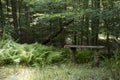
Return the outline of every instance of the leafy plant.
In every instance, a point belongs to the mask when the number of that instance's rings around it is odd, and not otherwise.
[[[16,43],[11,40],[7,40],[7,41],[2,42],[0,47],[1,48],[0,51],[0,63],[1,65],[6,64],[25,64],[29,65],[40,64],[45,64],[54,63],[58,61],[62,61],[64,58],[62,57],[62,53],[65,51],[59,50],[58,49],[51,46],[47,47],[49,46],[46,46],[36,43],[28,45],[29,44],[20,44]]]
[[[106,63],[105,67],[106,65],[106,71],[107,69],[110,74],[111,74],[111,78],[114,80],[119,80],[120,78],[120,55],[117,51],[113,54],[115,55],[110,59],[105,59],[105,65]]]
[[[77,50],[77,55],[76,56],[78,64],[79,63],[84,63],[89,62],[93,60],[93,53],[89,50],[83,49],[85,50]]]

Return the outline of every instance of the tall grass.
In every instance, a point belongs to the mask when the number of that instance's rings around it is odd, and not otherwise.
[[[93,60],[93,55],[94,55],[92,51],[87,49],[81,49],[83,50],[78,49],[77,51],[76,58],[78,63],[83,63],[92,62]]]
[[[47,47],[49,46],[46,46],[36,43],[30,45],[26,44],[20,44],[13,42],[15,41],[10,40],[7,40],[0,42],[0,65],[11,64],[20,64],[33,65],[46,64],[53,63],[61,61],[65,61],[62,59],[64,59],[63,57],[63,53],[66,53],[62,50],[60,50],[51,46]]]
[[[17,66],[18,67],[13,66],[7,67],[5,67],[0,71],[4,72],[5,77],[4,79],[1,80],[4,80],[6,77],[7,79],[8,80],[107,80],[105,74],[106,74],[108,73],[103,71],[105,70],[102,68],[89,68],[89,66],[85,64],[83,65],[70,65],[72,64],[67,65],[61,64],[62,65],[57,66],[59,65],[49,65],[41,67],[28,67],[22,66],[24,67],[19,66],[21,67]],[[9,71],[10,72],[12,73],[8,75],[7,75]]]
[[[114,56],[113,57],[109,59],[105,58],[105,62],[103,63],[105,63],[106,71],[108,71],[109,72],[111,77],[109,77],[113,80],[120,80],[120,54],[117,50],[115,53],[114,51]]]
[[[40,69],[36,71],[38,72],[35,71],[33,76],[30,77],[30,80],[104,80],[104,76],[105,77],[103,72],[102,69],[98,69],[94,70],[95,69],[90,69],[78,66],[73,65],[75,66],[73,66],[69,65],[71,66],[61,65],[59,67],[57,66],[53,66],[55,67],[48,66],[44,68],[38,68]]]

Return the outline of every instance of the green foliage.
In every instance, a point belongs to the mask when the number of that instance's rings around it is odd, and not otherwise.
[[[30,43],[35,42],[41,42],[48,38],[49,34],[51,34],[55,32],[55,31],[60,29],[58,28],[61,26],[66,29],[64,30],[67,32],[74,32],[74,31],[81,36],[87,37],[90,39],[100,32],[106,35],[106,31],[107,33],[108,31],[109,35],[112,35],[118,38],[120,34],[119,28],[120,24],[119,22],[120,20],[120,15],[119,17],[120,11],[120,1],[118,0],[106,0],[102,1],[98,0],[99,1],[83,0],[18,0],[16,4],[18,4],[18,6],[16,6],[17,12],[15,12],[15,13],[19,14],[15,17],[19,19],[16,19],[19,24],[18,25],[18,32],[20,33],[18,37],[20,38],[22,43],[26,42]],[[13,37],[16,37],[15,26],[13,25],[14,19],[13,21],[13,17],[11,17],[12,13],[12,7],[10,2],[6,0],[2,0],[1,5],[3,5],[2,10],[1,8],[1,13],[3,13],[5,19],[0,18],[2,19],[0,21],[3,21],[5,24],[0,27],[4,27],[6,25],[10,25],[10,27],[9,29]],[[70,25],[67,25],[63,26],[65,22],[66,23],[69,22],[71,19],[74,20]],[[98,28],[98,32],[97,33],[93,33],[92,28],[94,27],[96,26],[95,30],[96,29]],[[99,23],[96,23],[92,24],[93,20],[96,20],[97,18],[98,22]],[[59,23],[58,19],[62,19],[62,24]],[[64,34],[60,33],[61,34],[60,36]],[[69,33],[69,35],[73,35],[71,34]],[[80,39],[78,36],[78,40]],[[0,32],[2,30],[1,28]]]
[[[103,68],[88,68],[89,66],[85,64],[83,65],[77,66],[79,65],[70,65],[60,64],[59,66],[57,65],[51,65],[53,66],[48,65],[43,67],[37,66],[38,67],[34,67],[18,66],[20,65],[14,66],[6,66],[1,68],[3,69],[0,69],[0,76],[1,80],[20,80],[18,79],[23,80],[107,80],[105,74],[107,74],[107,72],[104,72]],[[18,74],[16,76],[16,73],[20,73]],[[24,77],[20,75],[25,75]]]
[[[77,50],[76,58],[78,63],[84,63],[88,62],[93,61],[93,52],[89,50],[85,49],[81,50]]]
[[[115,52],[113,58],[109,59],[106,59],[105,57],[105,65],[106,69],[110,74],[112,79],[115,80],[119,80],[120,78],[120,56],[119,52]]]
[[[0,65],[9,64],[25,64],[29,65],[40,64],[47,64],[54,63],[62,61],[60,60],[64,61],[64,59],[62,53],[64,53],[64,51],[60,50],[57,49],[51,46],[49,47],[36,43],[30,45],[26,44],[20,44],[16,43],[11,40],[7,40],[5,41],[0,43]]]

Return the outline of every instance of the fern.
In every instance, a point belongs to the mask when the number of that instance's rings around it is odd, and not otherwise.
[[[60,60],[62,57],[63,50],[59,50],[51,46],[45,46],[37,43],[31,44],[20,44],[13,42],[15,41],[10,40],[6,40],[2,42],[0,42],[0,46],[1,44],[0,49],[1,47],[0,51],[0,64],[19,64],[17,63],[22,64],[32,65],[35,64],[48,64],[53,63],[59,61],[60,61]],[[7,63],[5,62],[8,61]]]

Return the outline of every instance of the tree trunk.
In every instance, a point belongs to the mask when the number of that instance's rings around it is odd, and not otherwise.
[[[8,16],[9,14],[9,10],[10,12],[9,7],[9,0],[6,0],[7,12],[7,17],[10,17]]]
[[[107,53],[110,53],[110,44],[109,33],[108,20],[103,20],[105,21],[105,25],[103,26],[106,26],[106,43],[107,49]]]
[[[30,26],[29,22],[30,18],[29,15],[28,8],[25,4],[25,12],[26,24],[28,28]]]
[[[60,28],[59,26],[60,29],[58,31],[54,32],[48,36],[48,38],[43,42],[41,43],[44,44],[48,44],[52,39],[56,37],[63,32],[64,28],[64,26],[68,26],[70,24],[74,22],[74,20],[72,20],[67,23],[62,23],[62,20],[60,18],[59,20]]]
[[[84,18],[85,18],[84,23],[86,31],[85,33],[87,34],[85,34],[86,38],[86,43],[88,46],[90,42],[89,35],[90,33],[89,28],[89,20],[88,15],[85,15]],[[85,0],[84,3],[84,9],[87,9],[88,8],[89,0]]]
[[[54,32],[48,36],[48,37],[43,43],[43,44],[47,44],[51,42],[52,39],[56,37],[61,33],[62,33],[63,29],[62,23],[61,19],[59,19],[60,29],[58,31]]]
[[[86,15],[86,19],[85,24],[87,29],[86,36],[86,41],[87,45],[90,45],[90,41],[89,34],[90,34],[89,27],[89,20]]]
[[[3,12],[2,1],[0,0],[0,39],[1,39],[3,32],[4,20],[4,16]]]
[[[17,13],[17,0],[11,0],[12,13],[13,21],[14,28],[15,32],[15,39],[16,41],[19,37],[19,30],[18,26]]]
[[[2,1],[0,0],[0,28],[2,28],[2,22],[3,10],[2,5]]]
[[[82,25],[81,27],[81,44],[79,45],[83,45],[83,38],[84,34],[83,31],[83,27]],[[82,24],[83,26],[84,22],[84,16],[82,19]]]
[[[77,32],[75,32],[77,31],[73,32],[74,36],[74,43],[73,41],[74,45],[77,45]]]
[[[21,16],[23,12],[22,10],[23,10],[21,6],[25,6],[23,4],[23,0],[18,0],[18,19],[19,31],[19,42],[22,43],[22,28],[21,27],[24,23],[21,22],[21,18],[22,20]]]
[[[7,23],[6,21],[7,25],[11,25],[12,21],[10,19],[10,15],[12,14],[8,14],[11,12],[9,8],[10,6],[10,0],[6,0],[6,13],[7,11],[6,18]]]
[[[92,40],[91,40],[92,45],[98,45],[98,33],[99,33],[99,18],[92,19],[92,27],[91,28],[92,29]],[[97,10],[98,9],[98,11],[100,10],[100,0],[98,0],[97,1],[95,0],[93,2],[92,4],[93,4],[93,8],[95,8]],[[99,13],[99,12],[98,12]],[[98,17],[98,16],[97,17]]]

